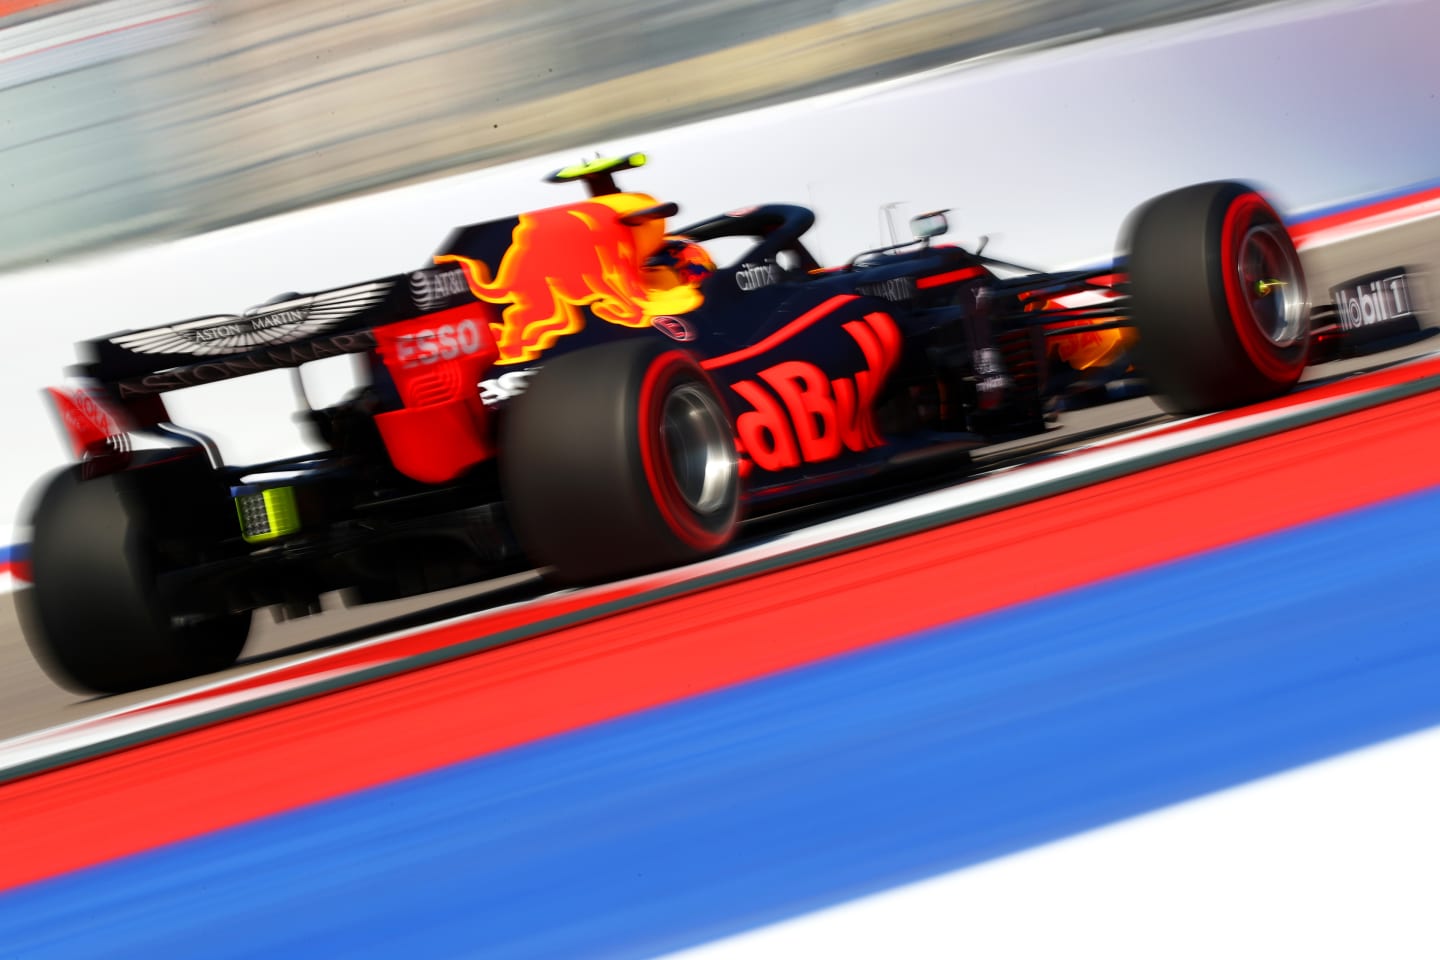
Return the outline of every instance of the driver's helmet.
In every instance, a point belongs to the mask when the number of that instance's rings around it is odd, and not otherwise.
[[[716,265],[707,251],[699,243],[688,237],[680,236],[671,236],[665,238],[654,252],[644,260],[642,265],[647,284],[656,289],[665,290],[680,286],[698,287],[716,271]]]

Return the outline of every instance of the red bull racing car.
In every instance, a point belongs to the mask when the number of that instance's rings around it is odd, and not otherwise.
[[[915,218],[915,240],[823,266],[803,243],[815,216],[803,206],[766,203],[675,228],[676,205],[616,187],[615,173],[644,162],[639,154],[557,171],[552,180],[585,183],[589,195],[558,206],[454,230],[427,267],[316,294],[290,294],[246,311],[113,334],[83,343],[78,384],[50,391],[80,461],[45,481],[35,502],[25,622],[30,645],[58,681],[76,688],[116,692],[222,668],[238,659],[256,608],[305,614],[332,590],[362,602],[403,597],[539,566],[558,583],[587,583],[703,558],[726,547],[742,519],[922,463],[936,468],[983,444],[1045,431],[1055,342],[1096,358],[1129,348],[1159,400],[1170,411],[1202,411],[1254,402],[1290,390],[1305,366],[1312,313],[1300,262],[1285,227],[1265,199],[1248,186],[1224,181],[1187,187],[1149,201],[1125,225],[1121,266],[1101,272],[1032,273],[943,242],[944,213]],[[170,422],[166,392],[344,354],[355,355],[362,383],[342,404],[306,412],[322,452],[280,462],[229,465],[205,435]]]

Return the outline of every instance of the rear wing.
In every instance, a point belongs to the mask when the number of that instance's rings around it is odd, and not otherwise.
[[[493,455],[493,436],[477,383],[500,354],[489,322],[494,308],[475,297],[460,263],[445,264],[312,294],[288,294],[237,315],[209,316],[82,341],[78,383],[48,391],[77,456],[95,469],[122,469],[129,461],[135,436],[203,449],[215,469],[222,466],[218,448],[202,434],[170,424],[162,394],[168,391],[219,382],[255,373],[295,367],[329,357],[370,352],[380,361],[371,370],[385,377],[390,401],[373,418],[392,464],[401,473],[423,483],[445,483]]]
[[[288,294],[238,314],[205,316],[162,326],[120,332],[81,343],[79,373],[102,384],[117,400],[132,400],[271,370],[289,368],[320,359],[372,350],[377,346],[376,328],[476,302],[460,264],[447,264],[310,294]]]

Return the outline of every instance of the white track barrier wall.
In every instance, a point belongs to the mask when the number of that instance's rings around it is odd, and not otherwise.
[[[1046,267],[1107,259],[1124,216],[1148,196],[1198,180],[1240,177],[1262,184],[1289,210],[1298,211],[1405,187],[1440,175],[1440,75],[1431,48],[1440,31],[1440,0],[1388,0],[1384,2],[1291,4],[950,68],[890,83],[606,144],[577,144],[576,150],[279,217],[164,245],[107,254],[0,277],[0,317],[9,340],[0,360],[6,463],[0,474],[0,546],[24,538],[22,499],[35,480],[69,456],[38,394],[74,360],[73,341],[123,329],[242,309],[284,291],[322,289],[420,266],[450,227],[565,201],[580,188],[539,183],[540,175],[592,151],[647,150],[653,166],[623,176],[623,184],[681,204],[679,223],[762,201],[808,202],[820,217],[809,241],[822,259],[833,263],[888,240],[881,206],[898,203],[901,218],[929,209],[952,207],[953,239],[966,244],[989,232],[992,254]],[[171,395],[174,419],[214,433],[233,462],[251,462],[301,450],[286,373],[271,373]],[[306,368],[314,402],[333,401],[350,381],[343,358]]]

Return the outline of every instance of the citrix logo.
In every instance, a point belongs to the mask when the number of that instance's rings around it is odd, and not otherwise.
[[[742,291],[750,291],[773,285],[779,282],[781,275],[778,265],[769,262],[757,264],[745,264],[738,269],[736,275],[736,283]]]

